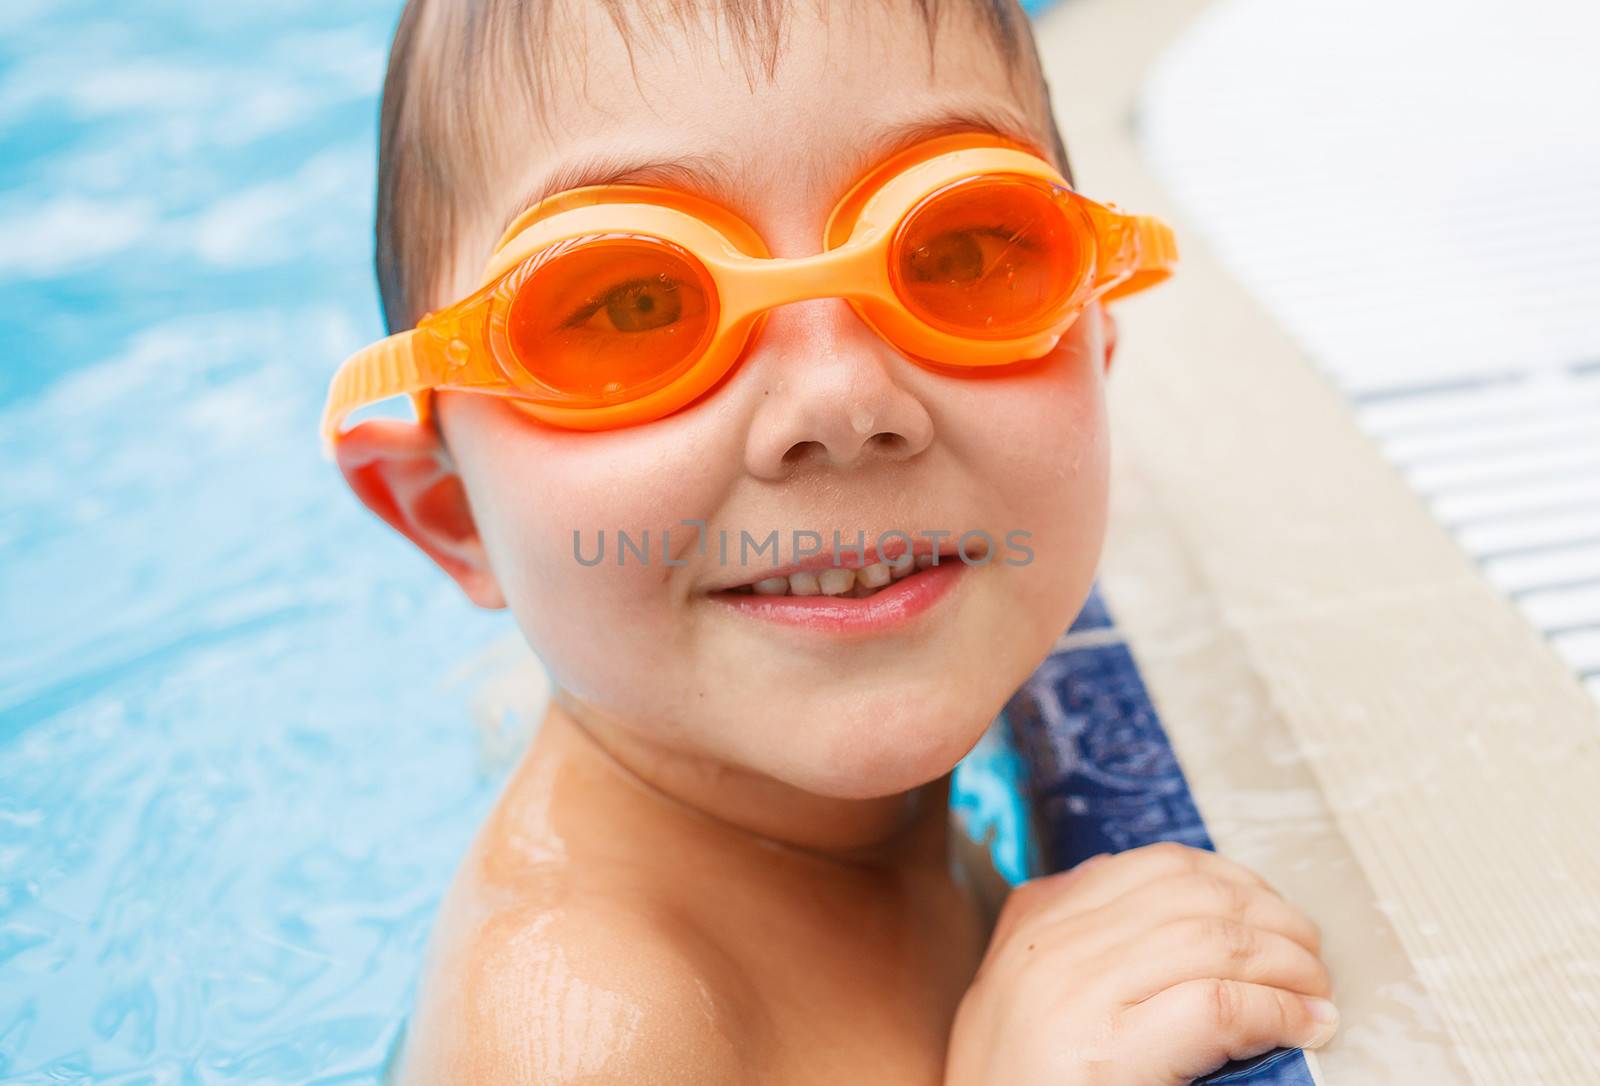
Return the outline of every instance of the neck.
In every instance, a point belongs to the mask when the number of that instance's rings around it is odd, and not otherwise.
[[[849,799],[816,795],[767,776],[704,757],[672,750],[585,711],[558,692],[541,727],[548,735],[637,790],[645,802],[662,808],[662,814],[712,823],[731,834],[805,853],[823,860],[855,866],[903,866],[947,862],[949,774],[907,792],[865,799]]]

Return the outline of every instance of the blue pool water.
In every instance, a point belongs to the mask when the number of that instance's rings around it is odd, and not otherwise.
[[[330,365],[380,330],[369,264],[375,101],[397,3],[349,0],[243,5],[158,1],[131,6],[7,0],[0,16],[0,552],[0,1080],[13,1083],[369,1082],[397,1027],[436,899],[498,782],[499,764],[485,764],[454,669],[511,628],[504,616],[482,614],[348,496],[313,438]]]
[[[0,1080],[15,1083],[370,1083],[400,1025],[437,897],[504,773],[472,722],[460,669],[513,629],[505,616],[477,612],[411,548],[360,509],[318,453],[314,430],[332,363],[381,333],[370,266],[375,107],[396,0],[281,0],[269,6],[154,0],[123,6],[56,0],[0,3],[0,658]],[[978,789],[961,802],[994,814],[996,794]]]

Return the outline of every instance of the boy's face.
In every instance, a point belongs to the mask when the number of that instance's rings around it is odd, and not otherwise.
[[[950,770],[1047,650],[1087,595],[1104,533],[1108,460],[1102,388],[1109,353],[1102,313],[1092,306],[1045,359],[1001,376],[975,379],[936,374],[907,360],[865,326],[843,300],[824,299],[777,308],[737,369],[713,394],[671,417],[631,428],[582,434],[543,426],[496,397],[442,393],[437,400],[446,447],[465,485],[482,561],[466,546],[452,569],[480,602],[506,601],[579,717],[683,754],[707,756],[825,796],[867,797],[911,789]],[[1019,101],[991,39],[954,10],[941,28],[931,70],[922,23],[908,5],[830,4],[824,21],[796,4],[772,82],[746,72],[710,29],[681,34],[674,26],[625,47],[598,5],[578,5],[587,24],[558,31],[583,44],[581,76],[554,66],[549,134],[531,122],[497,134],[517,161],[500,206],[459,239],[462,276],[435,304],[465,295],[518,201],[564,167],[593,156],[723,166],[730,189],[706,189],[751,223],[777,258],[816,253],[828,212],[868,165],[868,141],[888,129],[974,113],[1007,117],[1042,151],[1051,145],[1041,102]],[[828,629],[761,618],[714,590],[760,578],[773,553],[740,562],[740,531],[762,541],[776,529],[784,565],[796,530],[874,541],[885,531],[984,531],[999,544],[995,561],[958,570],[922,611],[887,625]],[[617,560],[617,531],[650,538],[651,561]],[[573,537],[591,559],[604,531],[605,561],[592,567],[577,561]],[[709,543],[700,554],[685,519],[705,521]],[[1022,531],[1033,560],[1013,566],[1024,554],[1003,541]],[[660,537],[668,528],[678,566],[662,563]],[[684,188],[687,173],[635,178]],[[718,558],[718,532],[730,539],[726,565]]]

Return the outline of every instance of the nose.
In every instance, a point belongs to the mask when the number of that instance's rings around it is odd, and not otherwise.
[[[763,392],[746,441],[747,470],[760,479],[779,480],[812,462],[844,467],[873,461],[910,459],[929,446],[933,436],[933,421],[924,403],[895,373],[908,364],[840,299],[820,299],[787,305],[771,311],[746,363],[750,379],[759,382]]]

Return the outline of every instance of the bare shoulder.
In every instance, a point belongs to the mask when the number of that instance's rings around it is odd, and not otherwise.
[[[751,1080],[752,1057],[762,1049],[764,1013],[744,976],[695,925],[665,909],[582,894],[535,906],[467,911],[449,919],[437,937],[407,1039],[398,1081],[404,1086],[467,1083],[483,1086],[554,1086],[583,1083],[740,1083]]]

